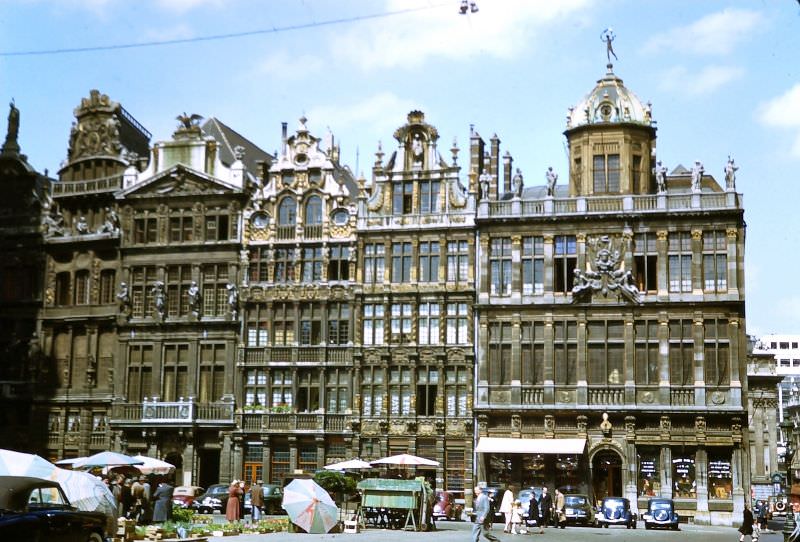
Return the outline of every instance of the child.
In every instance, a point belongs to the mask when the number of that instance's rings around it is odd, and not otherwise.
[[[511,514],[511,534],[521,534],[520,527],[522,522],[521,511],[521,503],[519,500],[515,500],[512,505]]]

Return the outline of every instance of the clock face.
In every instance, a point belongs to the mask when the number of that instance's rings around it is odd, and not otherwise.
[[[343,225],[347,223],[349,219],[349,212],[344,209],[338,209],[333,212],[332,216],[332,220],[334,224],[339,225]]]
[[[263,212],[258,212],[252,215],[251,220],[252,225],[257,229],[263,229],[269,226],[270,218],[268,214]]]

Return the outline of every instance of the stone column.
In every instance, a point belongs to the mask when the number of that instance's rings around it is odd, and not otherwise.
[[[710,517],[708,499],[708,465],[707,452],[705,446],[699,446],[696,452],[695,461],[696,500],[696,508],[695,523],[703,525],[710,523]]]
[[[489,338],[488,325],[488,320],[485,313],[480,315],[478,323],[479,327],[478,332],[477,359],[478,368],[477,375],[477,381],[478,389],[476,395],[476,405],[487,404],[489,400],[488,385],[488,342]]]
[[[519,314],[515,314],[512,321],[511,370],[511,376],[510,380],[511,390],[511,404],[521,404],[521,363],[516,360],[521,360],[521,323]]]
[[[706,405],[706,393],[704,375],[704,362],[704,324],[703,313],[700,311],[695,311],[693,321],[693,338],[694,342],[693,355],[694,361],[693,365],[694,375],[694,405]]]
[[[769,447],[769,467],[770,471],[764,474],[769,476],[778,470],[777,449],[777,430],[778,426],[777,417],[777,407],[775,399],[768,399],[765,405],[767,420],[767,427]]]
[[[577,404],[582,405],[586,405],[588,401],[587,372],[587,362],[586,339],[587,333],[585,316],[579,316],[577,331],[577,366],[576,371],[577,393]]]
[[[692,295],[703,295],[703,271],[702,267],[703,253],[703,231],[698,229],[692,229],[691,234],[692,262],[691,267]]]
[[[176,477],[181,476],[181,478],[175,480],[176,485],[180,485],[184,484],[185,478],[185,473],[189,473],[189,480],[191,484],[196,480],[195,475],[195,456],[194,435],[190,430],[185,435],[185,445],[182,456],[183,462],[183,468],[182,473],[176,473]]]
[[[522,267],[521,263],[522,259],[522,237],[519,235],[514,235],[511,237],[512,247],[511,260],[512,262],[511,267],[512,271],[511,284],[511,302],[517,302],[521,299],[522,285]]]
[[[271,483],[272,478],[271,467],[271,444],[270,435],[267,433],[261,433],[261,440],[263,445],[262,452],[262,475],[264,483]]]
[[[740,264],[738,257],[738,249],[737,242],[738,232],[736,228],[726,228],[727,244],[727,286],[728,294],[734,296],[739,296],[738,272]]]
[[[231,478],[234,479],[241,480],[243,472],[243,458],[244,448],[243,435],[234,433],[233,438],[232,469]]]
[[[664,498],[672,498],[672,453],[669,444],[664,444],[661,449],[660,460],[661,488],[661,492],[660,496]]]
[[[657,252],[658,256],[657,261],[657,279],[658,297],[659,301],[664,301],[668,299],[669,291],[668,287],[669,283],[668,270],[668,231],[661,230],[656,232],[657,238]]]
[[[545,321],[544,330],[543,367],[543,404],[553,404],[555,400],[554,365],[554,324],[551,316],[547,316]]]
[[[625,318],[624,337],[625,347],[623,363],[624,383],[624,400],[625,404],[632,405],[636,405],[635,362],[634,358],[635,346],[635,333],[633,315],[628,313]]]
[[[659,312],[658,338],[659,342],[659,363],[658,367],[659,379],[659,404],[664,405],[671,405],[670,384],[669,345],[669,317],[666,311]]]
[[[762,477],[765,473],[764,464],[764,444],[763,440],[764,430],[764,399],[756,399],[752,401],[753,405],[753,418],[752,422],[753,428],[753,441],[755,457],[751,458],[754,465],[753,473],[758,477]]]
[[[233,480],[234,476],[233,477],[232,451],[232,441],[230,432],[221,432],[220,437],[222,441],[220,457],[220,480]]]

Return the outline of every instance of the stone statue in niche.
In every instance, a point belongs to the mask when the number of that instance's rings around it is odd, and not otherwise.
[[[422,141],[419,134],[415,134],[412,140],[411,145],[411,149],[412,159],[413,165],[417,167],[421,167],[423,163],[424,154],[424,150]]]
[[[613,426],[609,420],[608,413],[604,412],[602,415],[602,421],[600,424],[600,428],[603,434],[603,436],[607,438],[611,436]]]
[[[156,312],[158,317],[163,320],[165,316],[166,308],[166,294],[164,281],[155,281],[151,290],[153,296],[155,312]]]
[[[235,284],[229,283],[226,287],[228,291],[228,301],[229,309],[231,313],[233,319],[237,319],[238,312],[239,296],[238,289]]]
[[[75,227],[78,234],[83,235],[90,233],[88,223],[85,216],[80,216],[77,222]]]
[[[198,317],[200,312],[201,298],[201,293],[196,281],[192,281],[188,290],[187,291],[189,309],[193,316]]]
[[[129,288],[126,282],[120,282],[118,290],[116,296],[119,306],[119,311],[124,314],[129,314],[131,306],[131,301],[129,292]]]

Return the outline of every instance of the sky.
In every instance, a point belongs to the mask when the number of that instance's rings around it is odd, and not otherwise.
[[[729,154],[738,164],[737,189],[743,193],[747,226],[746,253],[747,332],[751,334],[800,333],[800,288],[788,288],[800,257],[800,189],[800,3],[796,0],[557,0],[475,0],[478,12],[459,15],[460,0],[0,0],[0,100],[14,99],[21,112],[20,143],[32,166],[54,177],[65,157],[74,108],[95,88],[121,104],[160,141],[170,138],[181,112],[218,118],[270,153],[279,147],[283,120],[293,131],[304,114],[310,131],[321,138],[330,128],[341,148],[342,161],[355,172],[369,174],[380,140],[386,150],[394,147],[393,131],[405,123],[407,112],[419,108],[440,133],[439,151],[447,157],[454,138],[461,149],[459,164],[467,165],[470,124],[486,141],[495,133],[524,175],[526,185],[544,184],[544,173],[550,165],[566,179],[565,118],[569,107],[579,102],[605,73],[606,50],[600,36],[606,28],[614,29],[615,72],[644,102],[651,101],[658,129],[657,157],[670,168],[700,160],[708,172],[720,180]],[[166,45],[57,54],[8,55],[12,53],[179,40],[268,30],[246,36]]]

